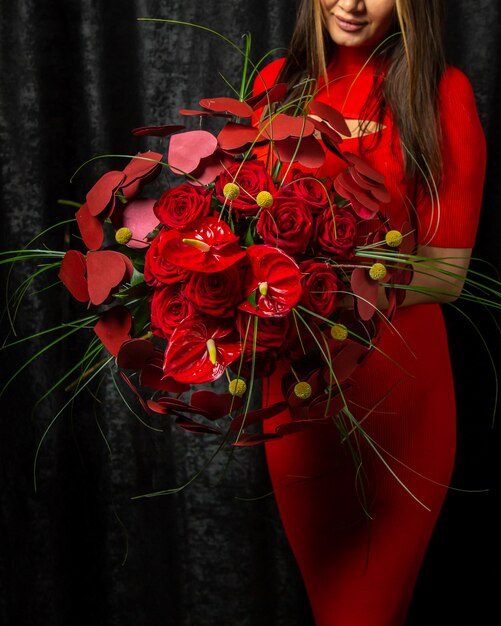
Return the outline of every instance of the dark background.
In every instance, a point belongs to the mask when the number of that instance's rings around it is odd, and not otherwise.
[[[132,501],[135,495],[185,484],[213,453],[212,441],[173,430],[165,419],[145,426],[125,409],[109,376],[101,380],[97,401],[88,393],[55,421],[41,447],[36,470],[37,490],[33,486],[33,460],[43,433],[67,398],[60,392],[32,408],[44,391],[82,355],[89,337],[77,335],[23,371],[0,401],[0,625],[5,626],[163,626],[174,625],[311,626],[312,620],[301,580],[283,535],[272,496],[250,501],[270,491],[262,448],[240,451],[226,471],[226,457],[220,456],[196,482],[180,494]],[[134,138],[129,131],[136,126],[179,122],[178,108],[196,108],[199,98],[229,94],[218,72],[234,82],[240,72],[240,56],[213,35],[184,26],[137,22],[136,17],[161,17],[195,22],[218,30],[237,42],[247,30],[253,34],[253,60],[272,47],[287,44],[294,18],[294,3],[289,0],[220,0],[212,2],[141,0],[0,0],[0,59],[1,249],[17,249],[53,222],[72,217],[73,211],[57,203],[60,197],[80,202],[101,171],[110,167],[110,160],[89,165],[71,185],[68,178],[89,157],[100,154],[131,154],[149,148],[162,151],[162,141]],[[457,386],[459,441],[454,487],[464,490],[490,489],[487,494],[450,491],[423,568],[409,616],[409,626],[499,622],[501,612],[495,601],[499,580],[494,571],[501,555],[494,506],[499,504],[499,427],[490,429],[497,385],[481,337],[464,316],[472,317],[499,365],[499,337],[492,318],[478,307],[469,306],[460,313],[449,307],[447,317]],[[449,59],[471,77],[488,143],[488,168],[482,216],[475,255],[499,268],[501,173],[501,6],[498,0],[448,0],[446,32]],[[15,326],[20,337],[84,312],[58,287],[29,295]],[[43,338],[0,352],[2,381],[6,381],[18,366],[48,342]],[[74,231],[61,227],[45,237],[46,245],[63,251]],[[14,285],[26,275],[17,269],[12,274]],[[39,291],[53,281],[42,279],[35,287]]]

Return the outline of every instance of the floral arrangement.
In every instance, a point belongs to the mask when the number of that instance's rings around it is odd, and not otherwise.
[[[376,342],[381,324],[370,324],[377,332],[367,340],[354,335],[350,322],[368,323],[374,315],[379,284],[385,279],[393,307],[397,293],[390,285],[401,282],[403,273],[357,257],[357,251],[376,244],[383,250],[401,250],[413,245],[409,226],[395,231],[380,212],[380,204],[389,200],[383,177],[356,155],[341,152],[342,135],[350,134],[342,115],[326,104],[311,102],[302,115],[291,115],[280,103],[286,87],[282,84],[244,100],[221,97],[200,100],[201,111],[182,110],[184,116],[221,116],[225,122],[217,136],[206,130],[186,130],[181,125],[134,129],[136,135],[170,136],[166,166],[183,177],[183,182],[164,191],[157,199],[143,197],[149,183],[162,172],[163,154],[148,152],[138,154],[120,171],[106,171],[92,187],[75,217],[87,251],[67,250],[58,275],[75,299],[103,309],[93,329],[148,411],[177,415],[176,422],[186,430],[224,434],[213,421],[228,414],[235,445],[248,445],[286,434],[248,434],[245,427],[289,407],[299,418],[290,432],[309,427],[317,419],[327,420],[340,410],[337,401],[326,408],[324,386],[329,387],[329,396],[340,396],[343,380]],[[285,380],[287,401],[242,415],[243,401],[255,378],[269,375],[282,358],[291,363],[290,372],[300,371],[291,385]],[[333,181],[316,178],[303,170],[320,167],[325,157],[321,140],[346,161],[346,171]],[[198,391],[187,401],[182,398],[191,386],[213,381],[227,374],[228,392]],[[339,304],[350,293],[355,296],[355,307],[350,313]],[[114,241],[104,246],[106,225],[113,231]],[[210,420],[210,425],[180,414],[198,414]],[[165,393],[146,398],[140,388]],[[345,360],[344,372],[331,365]],[[133,383],[129,370],[137,374]]]
[[[2,263],[35,258],[56,258],[57,275],[73,297],[89,309],[89,315],[73,324],[62,338],[76,331],[95,333],[76,382],[70,386],[74,396],[107,365],[115,366],[146,412],[171,415],[178,426],[190,432],[218,435],[232,446],[248,446],[289,435],[333,419],[342,412],[348,415],[349,376],[376,346],[412,278],[415,240],[410,224],[391,224],[380,208],[390,200],[382,174],[372,169],[362,158],[343,150],[342,138],[351,134],[342,115],[330,106],[305,97],[302,103],[286,101],[286,86],[281,83],[259,93],[249,93],[257,68],[243,79],[239,97],[212,97],[199,100],[200,109],[179,111],[187,119],[213,118],[222,126],[217,134],[204,130],[187,130],[183,124],[135,128],[134,135],[161,137],[168,143],[165,154],[149,151],[133,155],[122,170],[107,171],[92,185],[74,216],[85,248],[62,252],[27,249],[3,254]],[[250,410],[256,380],[270,375],[281,362],[289,364],[282,380],[283,401]],[[335,152],[347,166],[334,180],[318,178],[310,173],[323,165],[326,149]],[[254,426],[288,408],[294,419],[271,433],[256,432]],[[179,183],[150,198],[148,186],[165,172],[177,174]],[[228,387],[219,393],[199,386],[226,376]],[[385,287],[388,305],[384,312],[377,304],[381,286]],[[78,370],[76,366],[57,383],[62,384]],[[99,361],[103,346],[110,355]]]

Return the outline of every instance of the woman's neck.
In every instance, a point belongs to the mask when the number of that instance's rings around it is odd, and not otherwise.
[[[335,68],[336,72],[349,73],[358,72],[362,69],[369,69],[373,71],[376,65],[377,54],[376,50],[377,46],[336,46],[329,67]]]

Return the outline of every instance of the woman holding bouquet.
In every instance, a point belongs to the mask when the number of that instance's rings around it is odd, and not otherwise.
[[[441,28],[441,0],[302,0],[288,57],[268,65],[256,82],[257,91],[278,81],[287,83],[290,103],[314,91],[314,98],[339,110],[347,120],[352,134],[342,144],[343,150],[362,157],[373,168],[384,174],[391,201],[382,207],[390,228],[399,230],[408,222],[417,236],[417,255],[454,264],[452,277],[415,265],[411,284],[377,347],[352,376],[348,405],[365,436],[341,437],[334,424],[265,444],[270,473],[284,527],[303,576],[317,626],[403,626],[420,567],[447,490],[454,463],[455,445],[455,398],[446,334],[439,302],[453,301],[460,293],[476,235],[485,167],[485,143],[470,83],[460,71],[445,64]],[[316,176],[334,177],[346,168],[346,163],[333,152],[327,152],[326,162]],[[270,378],[268,402],[281,400],[280,380],[287,366]],[[286,412],[266,422],[268,432],[292,418]],[[378,305],[384,311],[388,301],[381,287]],[[361,466],[353,464],[353,446],[360,454]]]

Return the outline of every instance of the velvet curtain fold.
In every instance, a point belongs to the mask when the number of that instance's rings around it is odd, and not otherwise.
[[[145,424],[122,404],[121,394],[133,401],[116,377],[104,375],[95,398],[86,391],[59,415],[68,397],[61,389],[36,404],[48,388],[83,355],[87,342],[77,333],[21,371],[2,398],[0,416],[0,623],[5,625],[200,626],[308,626],[313,623],[301,579],[282,530],[268,478],[263,449],[253,448],[219,456],[191,485],[175,494],[135,500],[141,494],[183,486],[204,467],[216,449],[210,441],[179,431],[162,418]],[[230,94],[224,80],[236,85],[241,70],[242,54],[208,29],[138,20],[145,17],[191,22],[222,33],[241,48],[243,34],[251,31],[254,61],[274,47],[272,58],[283,55],[296,14],[291,0],[222,0],[215,2],[140,0],[0,0],[0,197],[2,250],[19,248],[51,224],[71,219],[75,210],[58,200],[81,202],[94,179],[112,164],[124,167],[119,157],[93,160],[69,180],[80,165],[96,155],[131,155],[146,149],[162,151],[163,140],[133,137],[129,131],[137,126],[179,122],[178,108],[197,108],[199,98]],[[454,486],[460,489],[490,489],[489,493],[450,492],[425,563],[409,618],[409,625],[459,623],[468,611],[476,610],[479,624],[500,613],[492,600],[495,559],[500,557],[493,510],[499,498],[499,428],[490,429],[496,383],[483,340],[466,318],[471,315],[499,366],[499,340],[491,317],[474,307],[462,307],[462,313],[450,308],[447,314],[459,405],[459,444]],[[501,7],[498,0],[447,0],[446,37],[450,60],[464,70],[472,81],[488,143],[488,168],[483,209],[475,255],[500,268],[501,126]],[[19,338],[85,313],[45,274],[30,290],[14,324]],[[0,351],[2,385],[48,341],[44,337]],[[63,223],[37,242],[62,251],[75,239],[75,225]],[[26,277],[24,269],[2,270],[2,288],[17,285]],[[9,330],[3,315],[3,337]]]

